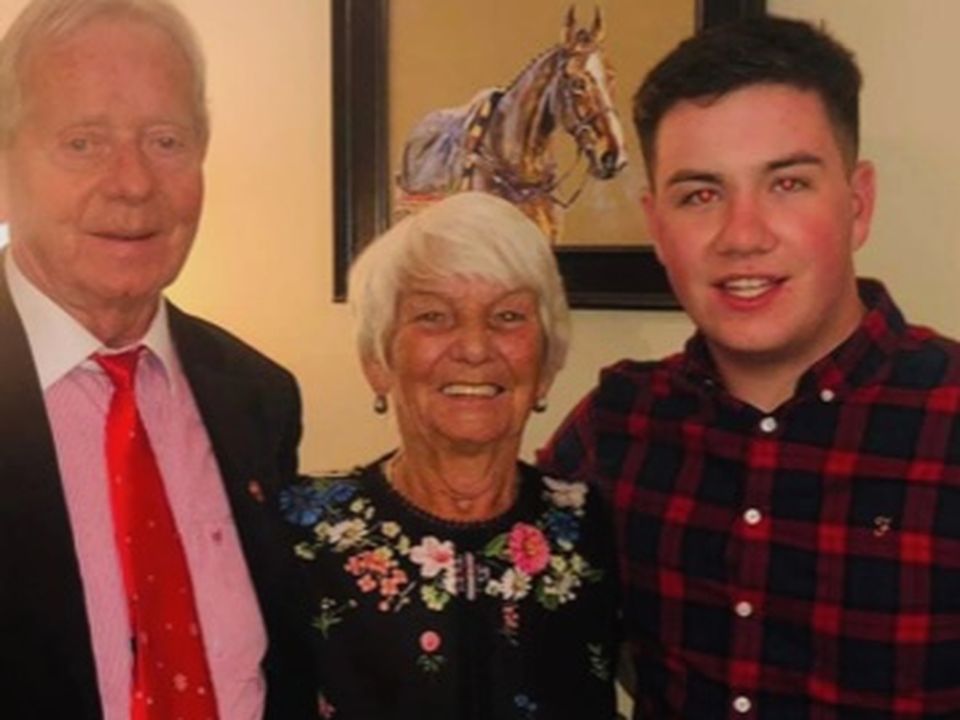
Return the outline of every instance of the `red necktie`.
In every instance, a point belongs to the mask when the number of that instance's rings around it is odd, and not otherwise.
[[[194,598],[192,585],[182,545],[167,499],[163,482],[136,404],[134,381],[140,348],[122,354],[94,356],[114,384],[114,393],[109,407],[106,429],[106,457],[115,537],[121,561],[135,648],[131,713],[132,720],[215,720],[218,714]]]

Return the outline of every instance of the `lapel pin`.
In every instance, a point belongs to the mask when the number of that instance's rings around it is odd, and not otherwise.
[[[265,502],[265,496],[261,484],[255,479],[251,479],[247,485],[248,492],[255,501],[262,504]]]

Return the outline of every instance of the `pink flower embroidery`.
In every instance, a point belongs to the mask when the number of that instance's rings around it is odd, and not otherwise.
[[[435,536],[426,536],[419,545],[414,546],[410,551],[410,559],[415,563],[421,566],[421,573],[424,578],[432,578],[437,576],[440,572],[452,569],[455,556],[455,549],[452,541],[439,541]]]
[[[326,720],[332,719],[336,713],[336,709],[321,693],[318,698],[318,709],[320,716]]]
[[[426,631],[421,634],[419,641],[421,649],[427,653],[433,653],[441,646],[441,638],[435,631]]]
[[[386,577],[382,578],[380,585],[381,594],[387,597],[391,597],[397,595],[402,587],[408,580],[406,573],[402,570],[394,569]]]
[[[534,575],[545,569],[550,560],[550,549],[548,541],[540,530],[534,526],[523,523],[516,523],[509,534],[507,543],[511,559],[516,567],[521,571],[529,575]]]
[[[363,575],[357,580],[357,584],[360,590],[366,594],[378,588],[378,584],[371,575]]]

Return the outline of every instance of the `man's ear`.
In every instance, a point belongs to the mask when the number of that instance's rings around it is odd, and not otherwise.
[[[654,192],[649,189],[645,189],[641,196],[641,203],[646,222],[647,231],[652,241],[653,248],[659,261],[663,263],[659,240],[660,232],[658,211],[656,205],[656,198]]]
[[[852,208],[852,216],[851,239],[852,251],[859,250],[868,239],[875,204],[876,188],[876,176],[875,169],[872,163],[868,161],[858,161],[850,176],[850,184]]]

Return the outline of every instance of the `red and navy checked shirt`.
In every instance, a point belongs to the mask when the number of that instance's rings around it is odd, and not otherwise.
[[[909,326],[879,283],[862,280],[859,291],[868,311],[858,331],[801,377],[794,397],[770,414],[761,412],[724,391],[701,337],[695,335],[683,353],[655,363],[623,361],[603,371],[599,385],[571,414],[539,458],[551,472],[600,483],[614,508],[624,592],[624,620],[637,668],[637,716],[645,718],[762,718],[774,720],[860,720],[884,718],[960,718],[960,345],[924,329]]]

